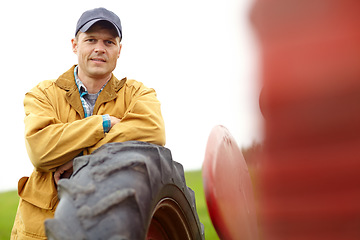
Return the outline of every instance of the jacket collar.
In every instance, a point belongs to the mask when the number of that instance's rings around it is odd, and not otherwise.
[[[74,72],[75,64],[67,71],[60,76],[55,82],[58,87],[66,91],[66,98],[69,104],[79,113],[82,118],[84,118],[84,112],[82,104],[80,99],[80,95],[77,86],[75,82]],[[111,78],[102,91],[99,96],[94,107],[94,114],[96,114],[99,106],[104,103],[112,100],[116,98],[118,92],[124,85],[127,79],[125,78],[119,80],[112,74]]]
[[[77,88],[75,81],[74,74],[74,69],[77,65],[74,65],[67,71],[60,76],[55,82],[57,86],[67,91],[69,91],[73,89],[73,88]],[[121,79],[123,80],[118,80],[113,74],[111,78],[109,81],[106,85],[103,91],[106,90],[109,92],[117,93],[122,87],[126,81],[126,78]],[[109,85],[109,87],[106,86]]]

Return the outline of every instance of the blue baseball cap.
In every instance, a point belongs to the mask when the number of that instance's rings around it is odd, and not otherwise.
[[[79,19],[76,26],[75,36],[79,31],[84,32],[88,31],[90,27],[94,24],[99,21],[107,21],[113,25],[117,31],[119,37],[122,39],[122,30],[120,18],[114,13],[104,8],[94,8],[96,9],[89,10],[83,13]]]

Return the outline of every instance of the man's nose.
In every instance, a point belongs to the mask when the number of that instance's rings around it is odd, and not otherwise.
[[[99,41],[96,45],[94,51],[97,53],[105,53],[106,51],[105,45],[101,42]]]

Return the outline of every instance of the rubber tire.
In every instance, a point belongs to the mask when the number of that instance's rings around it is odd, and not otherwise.
[[[188,233],[177,232],[179,226],[165,226],[169,231],[165,234],[168,239],[204,239],[204,226],[200,223],[196,210],[194,193],[186,184],[182,165],[172,160],[171,153],[169,149],[153,144],[135,141],[131,141],[123,143],[109,143],[99,148],[92,154],[74,159],[74,171],[70,179],[61,179],[58,184],[58,193],[60,201],[55,213],[54,219],[45,220],[46,233],[49,240],[86,239],[124,239],[132,240],[137,239],[142,240],[147,238],[147,233],[155,211],[163,201],[170,201],[179,208],[184,217],[185,221],[179,221],[188,229]],[[159,224],[167,224],[166,220]],[[173,225],[177,225],[176,220]]]

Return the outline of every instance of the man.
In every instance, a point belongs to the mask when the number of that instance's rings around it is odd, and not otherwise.
[[[130,140],[136,140],[149,142],[161,145],[165,145],[165,131],[159,103],[155,91],[134,80],[123,79],[119,80],[112,74],[121,51],[122,29],[120,19],[114,13],[103,8],[98,8],[84,12],[77,23],[75,37],[72,41],[73,52],[78,55],[78,63],[54,81],[43,81],[25,95],[24,103],[25,113],[25,137],[28,154],[35,168],[30,177],[24,177],[19,181],[18,188],[20,200],[11,238],[16,239],[46,239],[44,228],[44,220],[53,216],[58,203],[56,184],[59,179],[70,176],[72,169],[72,161],[76,156],[90,154],[96,149],[109,142],[122,142]]]

